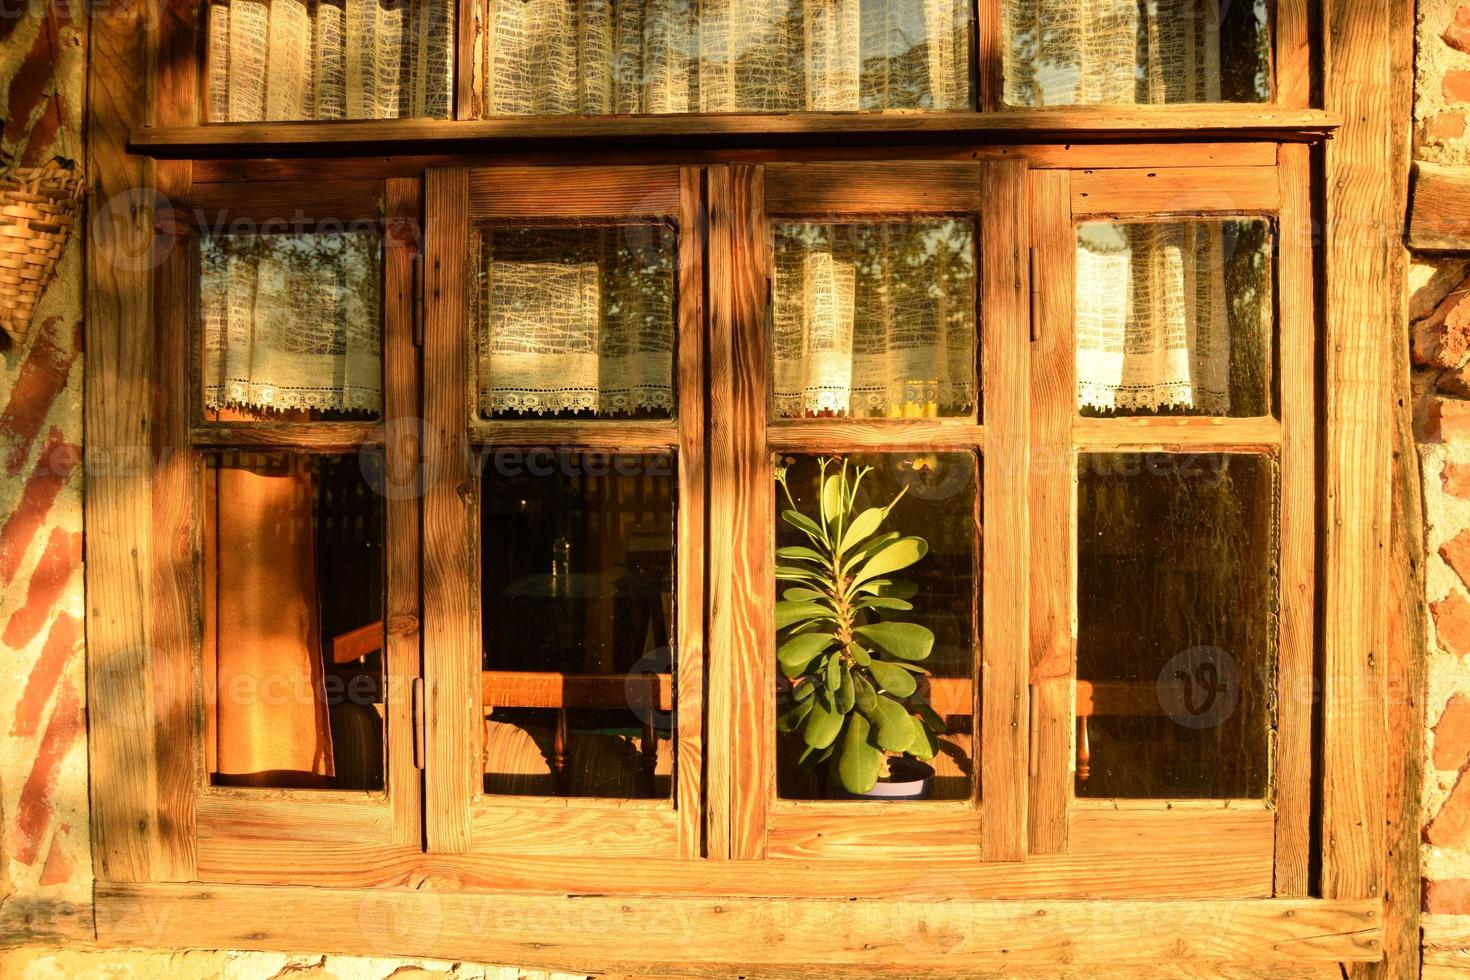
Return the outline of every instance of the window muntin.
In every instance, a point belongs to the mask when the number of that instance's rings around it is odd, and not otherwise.
[[[1190,220],[1083,222],[1077,228],[1076,277],[1076,331],[1078,406],[1084,417],[1171,415],[1261,417],[1270,414],[1275,332],[1273,237],[1270,223],[1260,218],[1203,218]]]
[[[857,418],[904,418],[973,415],[978,391],[976,376],[976,236],[971,221],[958,218],[926,218],[903,221],[824,223],[780,220],[773,222],[772,345],[773,415],[778,418],[846,417]]]
[[[672,794],[676,717],[673,688],[676,469],[674,456],[503,450],[482,454],[481,568],[486,705],[484,792],[494,795],[669,799]]]
[[[303,420],[363,419],[379,416],[382,410],[382,238],[376,231],[312,231],[290,234],[235,232],[199,236],[197,339],[203,409],[207,418],[221,421],[273,417],[285,412]]]
[[[480,411],[486,418],[669,418],[673,411],[678,232],[670,221],[594,227],[482,227],[482,246],[478,367]]]
[[[400,0],[396,3],[356,0],[317,3],[304,0],[212,0],[207,7],[207,106],[211,122],[237,122],[425,117],[447,119],[454,115],[456,21],[454,0]]]
[[[1278,475],[1274,458],[1261,454],[1082,453],[1078,463],[1077,675],[1089,687],[1092,716],[1079,719],[1079,745],[1091,751],[1086,768],[1079,760],[1078,797],[1261,799],[1267,794],[1270,776],[1269,733],[1273,727],[1279,595],[1277,555]]]
[[[796,5],[783,0],[651,0],[572,2],[565,0],[491,0],[488,115],[578,115],[916,110],[958,110],[973,107],[971,4],[965,0],[852,0]]]
[[[1106,104],[1262,103],[1271,100],[1271,0],[1230,3],[1201,0],[1001,0],[1005,57],[1003,102],[1012,107]]]
[[[207,768],[212,785],[262,788],[382,790],[385,776],[384,623],[384,469],[380,454],[334,455],[232,451],[204,454],[203,604]]]

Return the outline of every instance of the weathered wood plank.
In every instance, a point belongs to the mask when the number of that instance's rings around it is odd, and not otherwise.
[[[1386,135],[1391,131],[1392,89],[1383,82],[1391,67],[1392,19],[1389,4],[1326,0],[1323,9],[1325,104],[1348,122],[1326,150],[1325,417],[1322,608],[1323,623],[1321,894],[1330,898],[1381,898],[1384,890],[1386,785],[1386,622],[1383,603],[1369,600],[1385,591],[1390,503],[1390,333],[1403,326],[1390,321],[1388,252],[1401,220],[1393,211],[1392,149]]]
[[[1026,854],[1029,730],[1029,583],[1030,367],[1029,191],[1026,163],[1018,160],[986,163],[979,200],[987,203],[981,215],[981,362],[986,442],[983,463],[983,582],[980,653],[982,678],[978,797],[984,831],[981,840],[981,857],[993,861],[1021,861]]]
[[[470,219],[477,221],[510,218],[554,219],[558,217],[578,219],[662,216],[678,216],[680,207],[680,168],[671,165],[631,167],[586,166],[568,167],[481,167],[470,171]]]
[[[1280,189],[1275,167],[1228,167],[1178,170],[1158,166],[1145,169],[1100,172],[1082,171],[1073,174],[1071,186],[1074,215],[1128,215],[1189,214],[1202,212],[1253,213],[1274,211],[1280,204]]]
[[[1419,162],[1415,164],[1413,173],[1412,204],[1409,221],[1409,247],[1419,251],[1470,251],[1470,167]]]
[[[643,901],[620,897],[456,893],[433,890],[382,890],[369,894],[333,889],[98,884],[98,937],[105,942],[141,945],[234,948],[295,948],[360,953],[366,940],[379,955],[430,955],[580,972],[628,971],[642,973],[661,968],[726,973],[754,968],[803,966],[816,970],[946,971],[969,974],[975,963],[1002,963],[1011,968],[1149,967],[1158,962],[1223,961],[1256,955],[1263,946],[1288,962],[1356,961],[1378,956],[1382,932],[1377,903],[1298,900],[1183,902],[811,901],[726,898],[659,898]],[[391,923],[414,923],[413,929],[386,928]]]

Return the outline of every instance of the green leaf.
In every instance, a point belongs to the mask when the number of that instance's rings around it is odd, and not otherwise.
[[[914,607],[912,603],[900,599],[883,596],[871,596],[857,600],[853,605],[857,608],[862,608],[880,610],[911,611]]]
[[[838,710],[845,714],[852,712],[855,705],[855,690],[853,678],[854,676],[845,665],[841,665],[841,679],[836,692],[835,703]],[[840,665],[840,658],[833,658],[838,660]]]
[[[853,585],[859,584],[910,566],[924,557],[928,551],[927,542],[922,538],[916,536],[900,537],[876,552],[853,578]]]
[[[855,715],[850,718],[843,742],[838,769],[839,778],[843,786],[849,793],[859,794],[869,792],[876,783],[881,765],[882,755],[869,741],[871,727],[866,719],[860,715]]]
[[[889,580],[881,579],[867,582],[854,588],[854,594],[865,593],[875,596],[880,595],[886,588],[892,584]]]
[[[820,694],[811,702],[813,706],[807,717],[803,735],[805,743],[812,748],[823,749],[832,745],[840,731],[847,715],[837,711],[825,695]]]
[[[843,510],[843,480],[840,475],[835,474],[827,478],[822,490],[821,505],[821,512],[824,523],[831,527],[835,525]]]
[[[871,683],[859,673],[854,673],[853,677],[855,693],[855,705],[859,711],[867,714],[873,711],[877,702],[877,695]]]
[[[794,587],[785,590],[782,594],[784,601],[797,602],[819,600],[827,598],[825,593],[813,589]]]
[[[852,523],[845,533],[837,550],[839,556],[843,554],[866,539],[878,529],[887,513],[886,508],[869,508],[861,513]]]
[[[939,753],[939,743],[936,735],[922,723],[914,722],[915,737],[907,752],[915,758],[926,762],[931,760]]]
[[[815,603],[783,601],[776,603],[774,612],[776,628],[781,630],[800,622],[824,619],[833,619],[836,615],[828,607]]]
[[[873,594],[878,597],[893,598],[904,600],[910,600],[918,593],[918,584],[911,580],[882,580],[882,584]]]
[[[815,683],[809,678],[804,678],[793,685],[792,694],[795,700],[800,701],[808,700],[812,695],[815,690]]]
[[[835,692],[840,688],[842,679],[842,669],[841,658],[835,654],[828,656],[825,667],[825,675],[826,689],[830,692]]]
[[[831,756],[835,748],[835,744],[820,750],[809,747],[805,748],[798,760],[798,764],[806,764],[809,758],[816,756],[812,760],[813,765],[823,762]]]
[[[906,697],[912,695],[918,688],[912,674],[898,666],[874,659],[867,668],[879,686],[885,691],[897,697]]]
[[[826,542],[828,538],[819,525],[810,518],[798,511],[789,509],[782,512],[782,517],[786,522],[819,541]]]
[[[819,575],[816,571],[792,566],[776,566],[774,576],[779,581],[804,581],[811,582],[820,581]]]
[[[935,639],[933,632],[927,628],[918,624],[891,622],[880,622],[858,627],[855,631],[871,640],[886,652],[903,660],[920,661],[930,657]]]
[[[777,719],[778,730],[784,733],[795,731],[805,719],[812,709],[813,701],[809,699],[796,701],[782,710]]]
[[[920,703],[912,706],[917,712],[924,726],[931,732],[935,734],[944,734],[947,730],[947,726],[942,717],[927,704]]]
[[[799,635],[788,640],[778,649],[777,657],[787,678],[794,678],[805,672],[812,660],[831,646],[835,641],[835,637],[829,633],[813,633]]]
[[[892,699],[879,695],[875,708],[866,715],[875,726],[875,738],[879,747],[890,752],[906,752],[916,739],[918,726],[913,718],[902,705]]]
[[[855,643],[848,645],[848,651],[859,666],[868,666],[872,658],[866,649]]]
[[[810,548],[802,546],[789,546],[777,549],[776,556],[781,559],[811,561],[825,566],[829,563],[827,557]]]
[[[890,543],[899,539],[902,535],[897,531],[890,531],[876,536],[855,548],[850,558],[850,563],[855,564]]]

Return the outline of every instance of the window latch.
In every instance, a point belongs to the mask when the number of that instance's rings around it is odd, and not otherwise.
[[[1030,331],[1030,342],[1037,343],[1040,339],[1040,333],[1038,319],[1039,300],[1036,268],[1036,249],[1034,245],[1028,249],[1027,258],[1027,268],[1030,292],[1030,301],[1028,305],[1028,315]]]
[[[414,767],[419,770],[424,769],[424,712],[423,708],[424,694],[424,682],[422,677],[412,679],[411,690],[411,728],[413,739],[413,757]]]
[[[423,255],[421,251],[415,251],[412,262],[412,298],[413,318],[412,341],[415,348],[422,348],[424,339],[424,270]]]

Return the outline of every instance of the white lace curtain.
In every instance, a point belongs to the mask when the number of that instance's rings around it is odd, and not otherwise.
[[[481,411],[484,415],[581,413],[604,415],[644,412],[667,415],[673,408],[675,232],[670,225],[652,224],[605,228],[496,229],[488,233],[484,251],[479,366]]]
[[[377,235],[355,234],[223,235],[201,240],[200,304],[205,406],[210,409],[355,411],[376,412],[381,410],[380,241]]]
[[[1218,220],[1138,224],[1088,223],[1079,229],[1076,277],[1076,338],[1079,405],[1108,412],[1136,413],[1176,408],[1207,415],[1229,415],[1231,399],[1230,382],[1231,329],[1227,299],[1224,229]]]
[[[208,5],[209,109],[212,121],[243,121],[420,117],[449,118],[453,106],[455,29],[454,0],[229,0]]]
[[[968,224],[953,219],[910,223],[833,225],[782,222],[775,227],[775,264],[773,286],[774,410],[779,417],[800,417],[811,414],[878,416],[961,415],[975,400],[975,285],[973,232]]]
[[[903,109],[963,109],[970,105],[970,0],[495,0],[490,4],[493,39],[490,104],[492,114],[573,114],[820,111]]]
[[[1220,30],[1221,0],[1005,0],[1004,7],[1005,50],[1004,97],[1007,104],[1018,106],[1050,105],[1215,102],[1221,99]]]

